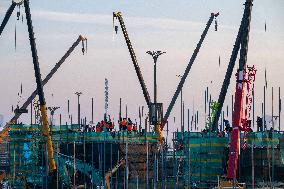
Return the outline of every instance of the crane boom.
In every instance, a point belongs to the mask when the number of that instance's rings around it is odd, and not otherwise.
[[[53,76],[56,72],[69,56],[78,45],[80,42],[85,40],[85,38],[80,35],[78,38],[72,45],[64,55],[56,64],[54,67],[48,74],[44,79],[42,82],[43,87]],[[36,96],[37,94],[37,90],[35,90],[29,97],[21,107],[20,109],[26,109],[28,106]],[[10,123],[14,123],[20,117],[21,113],[15,113],[14,117],[10,120]],[[6,124],[5,128],[7,126]]]
[[[190,70],[197,56],[203,42],[212,23],[214,18],[218,16],[219,14],[218,12],[217,14],[211,13],[211,15],[201,36],[201,38],[198,43],[193,53],[189,62],[181,79],[176,90],[170,103],[166,113],[163,119],[163,121],[161,125],[161,130],[163,130],[163,128],[167,121],[169,117],[175,103],[179,95],[187,77]]]
[[[225,76],[222,86],[219,96],[218,101],[218,107],[215,115],[213,121],[212,127],[212,131],[216,131],[218,128],[218,121],[220,117],[222,109],[227,92],[230,83],[230,79],[232,75],[235,64],[238,54],[240,48],[241,40],[241,39],[244,34],[244,28],[246,28],[248,23],[247,21],[248,17],[248,11],[250,11],[249,7],[245,7],[244,13],[242,19],[237,36],[235,42],[230,59],[227,70]]]
[[[233,128],[232,129],[230,144],[229,159],[228,163],[227,176],[228,179],[235,179],[236,177],[236,173],[238,162],[238,154],[240,146],[239,147],[240,133],[242,115],[243,111],[242,112],[243,104],[243,95],[245,72],[245,68],[247,61],[248,46],[249,38],[250,24],[251,18],[252,4],[253,0],[246,0],[245,7],[245,12],[244,12],[247,19],[245,21],[245,26],[247,26],[243,28],[243,34],[241,40],[241,47],[240,52],[239,67],[238,71],[236,75],[237,79],[236,86],[235,97],[233,117],[232,124]]]
[[[46,138],[47,141],[48,159],[50,173],[56,171],[56,164],[54,160],[53,148],[52,141],[50,133],[49,125],[48,121],[46,105],[43,88],[40,70],[37,52],[36,44],[33,29],[31,15],[30,11],[29,0],[24,0],[24,4],[28,29],[29,36],[31,49],[32,52],[33,62],[35,74],[39,99],[40,107],[43,123],[42,133]]]
[[[9,20],[9,19],[13,12],[15,7],[17,4],[17,2],[16,4],[13,0],[12,3],[7,11],[3,20],[0,27],[0,37],[6,25]]]
[[[150,96],[143,78],[138,62],[133,48],[129,37],[127,32],[126,27],[123,20],[121,12],[113,12],[113,19],[116,18],[117,18],[120,24],[125,40],[131,57],[132,61],[133,64],[137,75],[144,95],[144,97],[148,106],[150,106],[151,101]]]

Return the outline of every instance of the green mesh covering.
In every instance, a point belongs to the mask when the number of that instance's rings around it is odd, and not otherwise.
[[[188,159],[190,162],[190,178],[191,182],[205,182],[216,181],[218,175],[224,175],[225,171],[224,166],[226,162],[225,151],[226,147],[228,143],[228,138],[224,137],[219,137],[214,133],[191,133],[185,132],[183,137],[183,133],[179,132],[180,133],[175,133],[178,141],[180,141],[184,138],[183,146],[184,160],[187,164]],[[185,164],[184,169],[184,178],[187,182],[188,168],[187,170],[188,165]],[[190,157],[187,155],[190,148]]]

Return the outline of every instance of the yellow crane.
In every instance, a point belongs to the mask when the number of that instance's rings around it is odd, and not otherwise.
[[[147,104],[148,108],[150,108],[151,101],[150,96],[145,83],[136,57],[135,52],[128,34],[121,12],[113,12],[113,23],[115,18],[118,20],[125,39],[126,44],[128,48],[132,61],[133,64],[139,81],[144,95],[145,100]],[[154,128],[156,133],[157,133],[159,142],[163,145],[165,140],[160,126],[161,123],[157,123]],[[115,28],[115,29],[117,33],[117,25]]]

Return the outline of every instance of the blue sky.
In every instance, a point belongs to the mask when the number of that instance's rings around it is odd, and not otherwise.
[[[217,100],[243,12],[243,1],[209,0],[182,0],[173,2],[169,0],[160,1],[156,0],[150,1],[127,0],[122,1],[66,0],[31,0],[31,9],[41,70],[43,78],[76,39],[80,33],[88,38],[88,54],[83,57],[80,51],[80,47],[70,56],[53,78],[45,87],[45,95],[49,106],[54,105],[62,107],[57,112],[63,114],[63,122],[67,121],[67,99],[71,100],[72,115],[76,116],[76,97],[73,92],[80,90],[84,93],[81,99],[83,108],[81,113],[85,116],[90,117],[90,98],[95,97],[95,122],[100,120],[104,111],[104,78],[108,77],[110,85],[110,109],[111,117],[118,118],[119,97],[123,99],[123,104],[128,104],[128,114],[134,119],[138,117],[138,105],[146,105],[124,40],[121,31],[115,36],[112,26],[112,12],[118,10],[122,13],[150,94],[153,94],[153,65],[150,56],[144,53],[148,50],[160,50],[167,51],[166,55],[161,56],[158,63],[158,95],[159,101],[163,102],[165,111],[175,90],[179,80],[176,75],[183,72],[199,39],[211,12],[220,12],[218,19],[219,28],[217,33],[212,25],[189,75],[184,88],[184,95],[185,105],[192,113],[194,104],[195,110],[199,109],[202,128],[205,120],[203,100],[204,90],[208,85],[213,98]],[[274,95],[278,98],[278,87],[284,87],[283,77],[284,25],[284,0],[258,0],[254,2],[251,27],[248,61],[249,65],[255,65],[258,71],[256,78],[256,115],[261,113],[261,102],[263,98],[264,70],[266,66],[269,82],[267,97],[267,114],[271,114],[270,100],[271,86],[275,88]],[[21,104],[35,88],[35,82],[26,24],[17,21],[14,13],[0,38],[0,72],[1,76],[0,113],[4,115],[6,122],[11,116],[11,105]],[[0,0],[0,17],[1,21],[10,4],[10,0]],[[179,99],[169,120],[173,126],[173,116],[177,117],[176,126],[179,122]],[[233,76],[225,104],[229,104],[235,87],[235,80]],[[24,93],[21,100],[17,96],[22,81],[24,88]],[[17,29],[17,51],[14,50],[14,36],[15,24]],[[30,116],[24,115],[20,121],[28,121]],[[221,67],[217,66],[219,54],[221,58]],[[265,20],[267,24],[267,32],[263,31]],[[178,127],[172,126],[171,131]],[[275,102],[274,107],[279,106]]]

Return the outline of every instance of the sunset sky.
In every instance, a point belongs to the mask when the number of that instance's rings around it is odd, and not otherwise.
[[[67,108],[67,99],[71,100],[71,111],[75,121],[77,113],[77,98],[74,93],[81,90],[82,117],[87,116],[89,121],[91,117],[91,97],[95,102],[95,121],[102,120],[104,111],[104,81],[107,77],[109,81],[109,110],[111,117],[117,120],[119,109],[119,98],[122,97],[123,108],[128,105],[128,114],[133,120],[138,119],[138,107],[146,104],[120,28],[116,36],[113,28],[112,11],[121,11],[144,78],[152,99],[153,99],[153,60],[145,51],[152,50],[159,50],[168,52],[158,59],[157,69],[158,95],[158,101],[164,103],[164,113],[172,97],[179,81],[178,75],[183,73],[210,16],[211,12],[220,12],[218,23],[218,32],[214,31],[213,23],[185,83],[183,93],[186,109],[189,108],[192,115],[194,109],[199,111],[199,128],[204,128],[205,115],[204,110],[204,90],[208,86],[213,100],[217,100],[225,74],[242,16],[244,0],[229,1],[225,0],[181,0],[177,1],[165,0],[161,1],[155,0],[150,1],[140,0],[110,0],[106,1],[92,0],[30,0],[31,10],[41,72],[43,78],[63,55],[80,34],[88,38],[88,53],[82,56],[80,44],[44,88],[47,106],[61,106],[55,115],[58,125],[60,112],[64,122],[68,121]],[[274,112],[278,113],[278,87],[282,88],[282,99],[284,99],[284,23],[284,0],[255,0],[253,5],[248,57],[248,65],[255,65],[257,70],[255,86],[255,102],[256,115],[261,115],[261,103],[263,99],[264,71],[266,67],[268,81],[266,113],[271,116],[271,87],[274,87]],[[16,8],[14,13],[0,37],[0,111],[6,122],[12,117],[11,106],[21,105],[35,88],[35,80],[26,22],[16,21]],[[171,130],[180,129],[180,99],[178,99],[169,120]],[[231,111],[231,96],[235,90],[235,78],[233,74],[225,103]],[[11,0],[0,0],[0,17],[1,23],[6,11],[11,4]],[[29,123],[29,114],[22,116],[19,121]],[[23,94],[21,100],[17,95],[23,83]],[[16,28],[17,43],[15,51],[15,29]],[[221,66],[219,67],[218,60],[221,56]],[[172,123],[175,115],[176,123]],[[25,13],[22,6],[21,14]],[[267,32],[264,28],[266,22]],[[185,121],[187,129],[187,117]],[[284,117],[282,112],[282,121]]]

